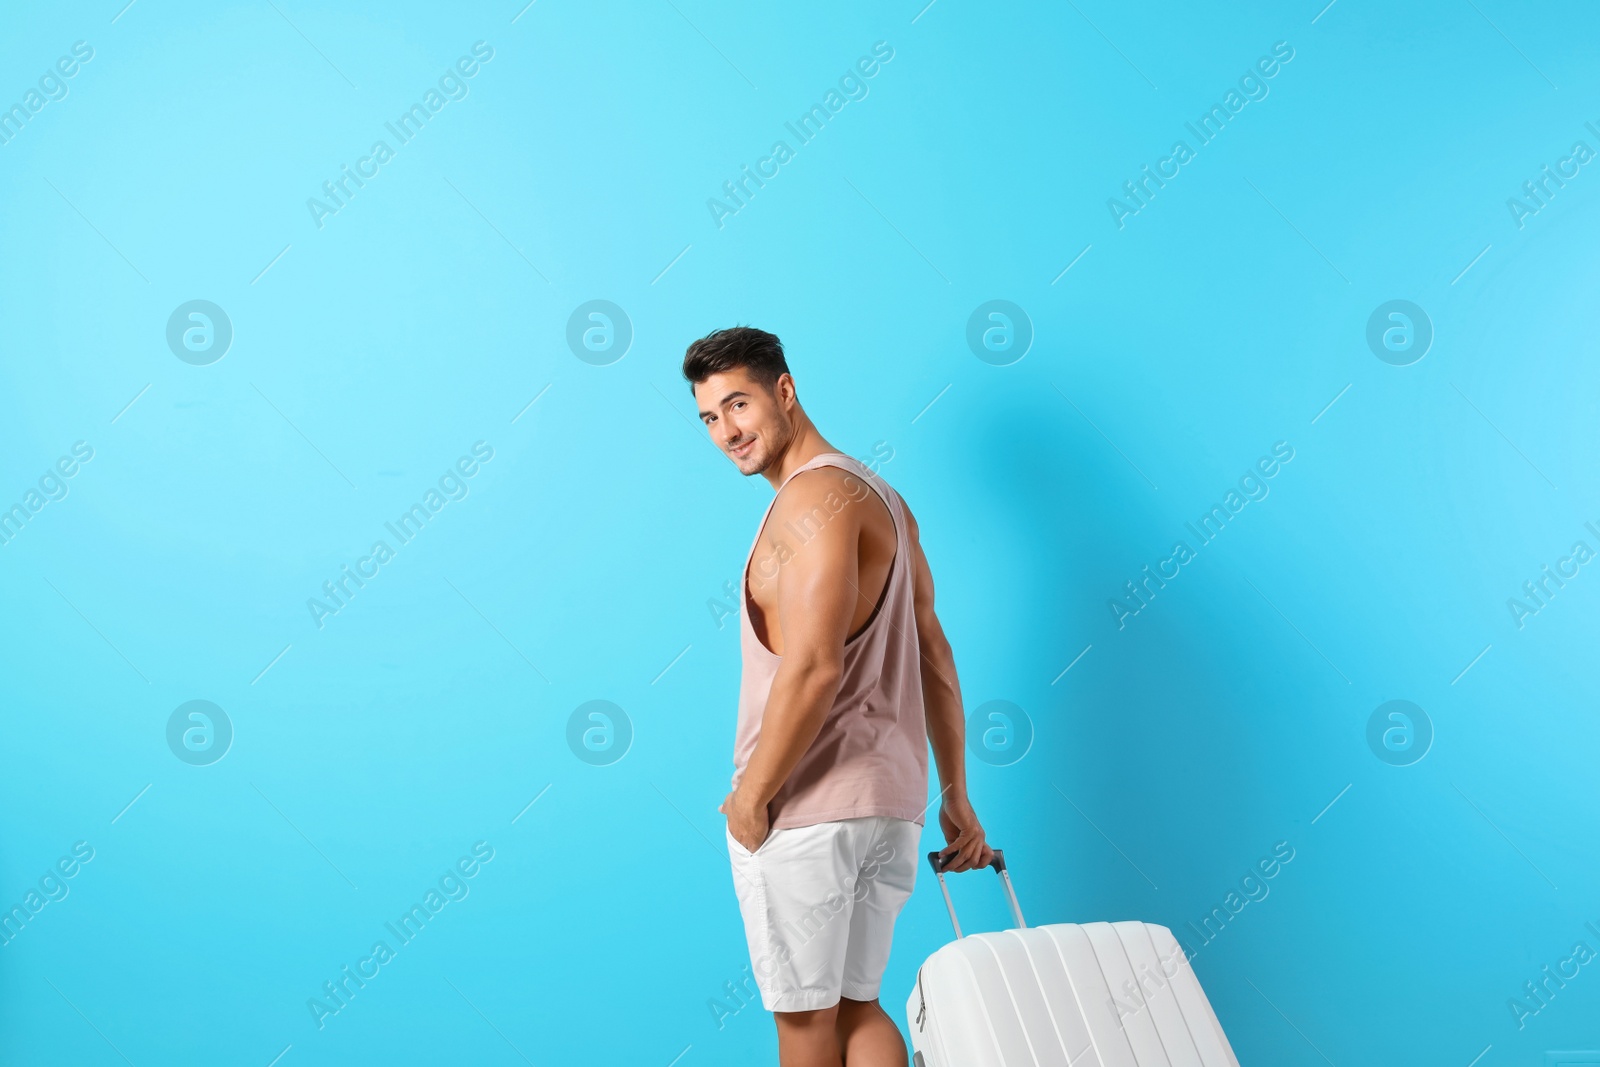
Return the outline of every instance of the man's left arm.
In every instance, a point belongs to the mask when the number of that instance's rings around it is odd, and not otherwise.
[[[948,844],[941,852],[946,871],[958,872],[988,865],[994,857],[968,795],[965,762],[965,729],[963,705],[953,653],[934,608],[934,585],[930,568],[920,542],[920,531],[908,507],[904,508],[913,555],[914,603],[927,733],[941,784],[940,823]]]

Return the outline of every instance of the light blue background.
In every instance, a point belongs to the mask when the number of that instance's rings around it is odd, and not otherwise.
[[[0,1059],[9,1064],[629,1063],[667,1067],[773,1061],[772,1023],[755,1007],[717,1021],[710,1004],[747,961],[715,808],[726,788],[738,665],[736,628],[713,619],[770,493],[707,446],[676,368],[690,339],[739,321],[782,336],[807,407],[830,440],[856,455],[893,448],[881,471],[918,514],[969,705],[1009,699],[1031,718],[1033,748],[1011,767],[972,762],[971,792],[1034,923],[1144,918],[1186,933],[1282,840],[1296,856],[1193,962],[1243,1064],[1538,1065],[1550,1049],[1600,1049],[1600,965],[1587,966],[1519,1029],[1507,1002],[1600,924],[1596,619],[1600,568],[1588,566],[1519,630],[1505,603],[1600,521],[1596,449],[1600,167],[1591,163],[1520,229],[1505,202],[1600,123],[1599,20],[1589,5],[1481,0],[1194,5],[904,3],[755,6],[707,2],[320,5],[112,2],[10,9],[0,41],[0,102],[15,102],[79,39],[95,56],[0,152],[0,506],[10,507],[79,439],[95,455],[0,553],[4,678],[0,903],[9,908],[78,840],[96,854],[0,953]],[[469,888],[319,1031],[306,1004],[479,840],[495,850]],[[305,605],[478,440],[495,449],[470,486],[320,630]],[[1295,459],[1122,630],[1107,604],[1280,440]],[[305,204],[480,39],[495,57],[320,230]],[[1295,58],[1121,230],[1105,204],[1281,40]],[[828,126],[720,229],[705,205],[880,40],[895,54]],[[950,936],[938,893],[924,877],[899,926],[883,1000],[899,1021],[918,962]],[[966,347],[967,316],[991,298],[1019,303],[1037,334],[1021,362],[995,368]],[[1420,363],[1391,367],[1366,347],[1367,316],[1391,298],[1422,305],[1436,334]],[[192,298],[223,306],[236,334],[221,362],[191,367],[166,347],[167,316]],[[190,767],[166,747],[168,715],[193,698],[224,707],[236,734],[221,762]],[[1425,708],[1437,735],[1420,763],[1388,766],[1366,744],[1367,717],[1391,698]],[[566,347],[567,316],[591,298],[625,307],[636,336],[620,362],[594,367]],[[624,707],[635,735],[621,762],[591,767],[566,746],[567,716],[594,698]],[[999,893],[978,874],[955,880],[971,927],[1001,925]]]

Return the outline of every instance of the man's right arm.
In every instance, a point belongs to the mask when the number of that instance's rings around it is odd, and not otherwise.
[[[985,833],[968,799],[965,769],[965,731],[964,712],[952,650],[934,610],[934,591],[931,570],[921,547],[917,523],[902,500],[913,552],[914,604],[920,653],[921,675],[927,732],[942,788],[940,822],[948,843],[943,851],[947,871],[965,871],[991,863],[994,851],[987,845]]]

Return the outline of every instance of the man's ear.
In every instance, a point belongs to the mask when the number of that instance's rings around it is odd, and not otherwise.
[[[780,401],[786,408],[797,402],[797,393],[794,381],[791,374],[785,372],[778,379],[774,387]]]

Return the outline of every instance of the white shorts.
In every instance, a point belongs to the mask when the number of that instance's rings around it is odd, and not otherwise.
[[[767,1011],[788,1012],[822,1009],[838,1003],[841,997],[863,1001],[876,1000],[889,954],[894,921],[914,888],[921,826],[907,820],[876,816],[774,830],[753,854],[727,833],[734,884],[745,926],[754,975]]]

